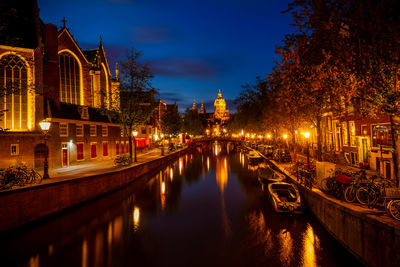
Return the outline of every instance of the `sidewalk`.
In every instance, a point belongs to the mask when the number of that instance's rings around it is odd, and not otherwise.
[[[118,166],[114,164],[114,159],[100,160],[89,162],[85,162],[80,164],[57,168],[51,169],[50,168],[49,173],[50,179],[46,180],[42,180],[41,184],[45,184],[68,180],[89,176],[97,175],[124,169],[129,168],[136,165],[142,164],[151,160],[161,157],[161,152],[159,148],[153,148],[146,152],[137,153],[137,161],[128,166]]]

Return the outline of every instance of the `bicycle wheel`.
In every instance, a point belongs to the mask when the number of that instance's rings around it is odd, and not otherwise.
[[[376,205],[378,201],[378,197],[379,193],[377,192],[375,188],[371,188],[373,189],[369,190],[368,197],[368,207],[371,208],[375,207],[375,205]]]
[[[357,192],[356,188],[352,185],[350,186],[349,186],[345,189],[344,193],[344,197],[345,201],[351,203],[355,201],[356,197],[356,192]]]
[[[388,209],[391,216],[395,219],[400,221],[400,200],[393,200],[389,206]]]
[[[41,174],[34,170],[33,169],[31,173],[32,179],[32,183],[40,183],[42,182],[42,178],[43,178]]]
[[[364,187],[360,187],[357,191],[356,194],[356,198],[359,203],[364,205],[368,204],[368,189]]]

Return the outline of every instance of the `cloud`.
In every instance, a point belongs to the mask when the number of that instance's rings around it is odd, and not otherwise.
[[[185,98],[181,96],[181,94],[173,92],[160,92],[160,99],[167,103],[167,104],[171,104],[175,102],[177,102],[177,103],[185,101]]]
[[[177,40],[177,37],[174,31],[171,29],[163,27],[162,27],[141,26],[143,27],[136,27],[133,29],[134,41],[135,43],[144,44],[161,44]]]
[[[201,59],[191,58],[186,58],[170,57],[172,58],[160,59],[151,60],[150,65],[152,70],[155,75],[159,75],[163,76],[187,78],[203,80],[210,80],[215,78],[219,73],[218,69],[213,65]]]

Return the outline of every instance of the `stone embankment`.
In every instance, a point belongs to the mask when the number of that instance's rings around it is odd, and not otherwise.
[[[384,211],[365,208],[359,205],[355,204],[346,203],[326,195],[318,189],[309,190],[297,182],[295,177],[291,175],[281,166],[275,162],[271,161],[274,166],[283,172],[298,186],[307,207],[327,230],[345,247],[365,264],[369,266],[399,266],[400,258],[400,223],[387,216]]]
[[[132,166],[101,174],[93,175],[70,179],[57,179],[57,181],[5,191],[0,193],[0,232],[4,232],[28,223],[37,220],[46,216],[89,200],[120,188],[132,182],[138,178],[151,171],[161,167],[177,157],[186,153],[188,148],[170,154]]]

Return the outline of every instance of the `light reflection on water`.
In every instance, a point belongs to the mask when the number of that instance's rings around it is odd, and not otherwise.
[[[210,153],[202,155],[184,155],[161,170],[156,170],[154,176],[141,179],[130,186],[119,191],[94,201],[34,228],[17,238],[1,244],[0,249],[4,254],[10,252],[10,258],[16,263],[34,266],[128,266],[134,263],[140,266],[168,266],[172,265],[187,266],[193,265],[230,266],[316,266],[321,265],[338,266],[351,263],[353,267],[358,263],[311,218],[307,215],[290,217],[277,214],[273,211],[266,193],[262,191],[257,180],[257,166],[248,169],[244,153],[227,155],[221,147],[215,146],[210,149]],[[43,244],[34,246],[34,241],[40,236]],[[56,235],[62,225],[65,235]],[[21,243],[25,254],[18,258],[12,256],[21,254]]]

